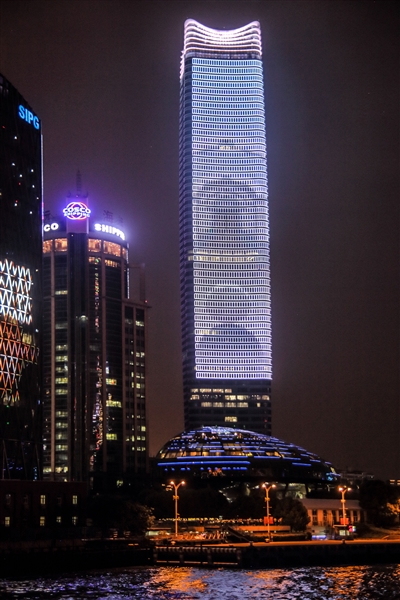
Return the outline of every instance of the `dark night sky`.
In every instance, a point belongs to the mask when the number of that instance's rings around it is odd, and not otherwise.
[[[180,339],[178,244],[178,132],[179,68],[185,18],[194,18],[215,29],[232,29],[259,19],[263,38],[266,99],[271,247],[273,330],[273,435],[320,454],[336,466],[368,470],[381,477],[400,477],[399,326],[399,28],[397,4],[387,1],[244,1],[21,0],[0,0],[0,70],[21,92],[42,120],[44,139],[44,195],[46,208],[57,214],[64,205],[68,191],[75,192],[75,172],[80,168],[93,212],[112,210],[115,218],[122,217],[131,248],[131,260],[146,263],[147,298],[152,307],[150,321],[148,397],[151,450],[153,454],[170,437],[183,429]]]

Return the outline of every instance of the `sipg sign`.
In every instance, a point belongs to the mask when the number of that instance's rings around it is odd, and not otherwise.
[[[91,212],[87,205],[79,201],[75,201],[70,203],[63,209],[63,213],[66,218],[73,220],[83,220],[89,217]]]
[[[26,108],[23,105],[19,105],[18,110],[18,114],[21,119],[25,120],[28,124],[32,124],[33,125],[35,129],[39,130],[40,126],[40,122],[37,116],[33,114],[30,110]]]

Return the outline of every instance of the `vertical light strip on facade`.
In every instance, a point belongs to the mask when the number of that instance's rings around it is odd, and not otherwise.
[[[264,98],[260,27],[257,21],[234,31],[215,31],[191,20],[185,23],[185,38],[181,72],[181,261],[184,296],[183,300],[186,325],[193,326],[195,371],[198,379],[272,379],[268,203]],[[188,273],[193,274],[193,285],[189,282]]]

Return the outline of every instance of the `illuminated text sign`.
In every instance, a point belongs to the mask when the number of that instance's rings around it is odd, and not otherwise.
[[[123,240],[125,240],[125,236],[124,232],[117,228],[113,226],[109,225],[96,223],[94,226],[95,231],[103,232],[106,233],[118,236],[119,237]]]
[[[53,223],[49,224],[45,224],[43,228],[44,232],[55,231],[59,229],[59,224],[57,223]]]
[[[83,220],[89,217],[91,212],[87,205],[79,201],[75,201],[68,204],[66,208],[63,209],[63,213],[66,218],[73,220]]]
[[[24,120],[29,124],[33,124],[34,128],[38,130],[40,127],[40,122],[37,116],[33,114],[30,110],[26,108],[22,105],[19,105],[18,110],[19,117]]]

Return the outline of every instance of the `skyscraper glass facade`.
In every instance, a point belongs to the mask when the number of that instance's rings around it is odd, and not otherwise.
[[[180,249],[185,417],[186,428],[207,424],[231,424],[266,433],[270,432],[270,384],[272,376],[268,206],[263,71],[261,56],[261,36],[259,23],[255,22],[234,31],[216,31],[189,19],[185,24],[185,34],[181,68],[180,133]]]
[[[39,370],[41,325],[41,264],[42,228],[42,149],[41,122],[33,110],[12,84],[0,74],[0,328],[0,478],[33,479],[40,478],[41,428],[40,374]]]

